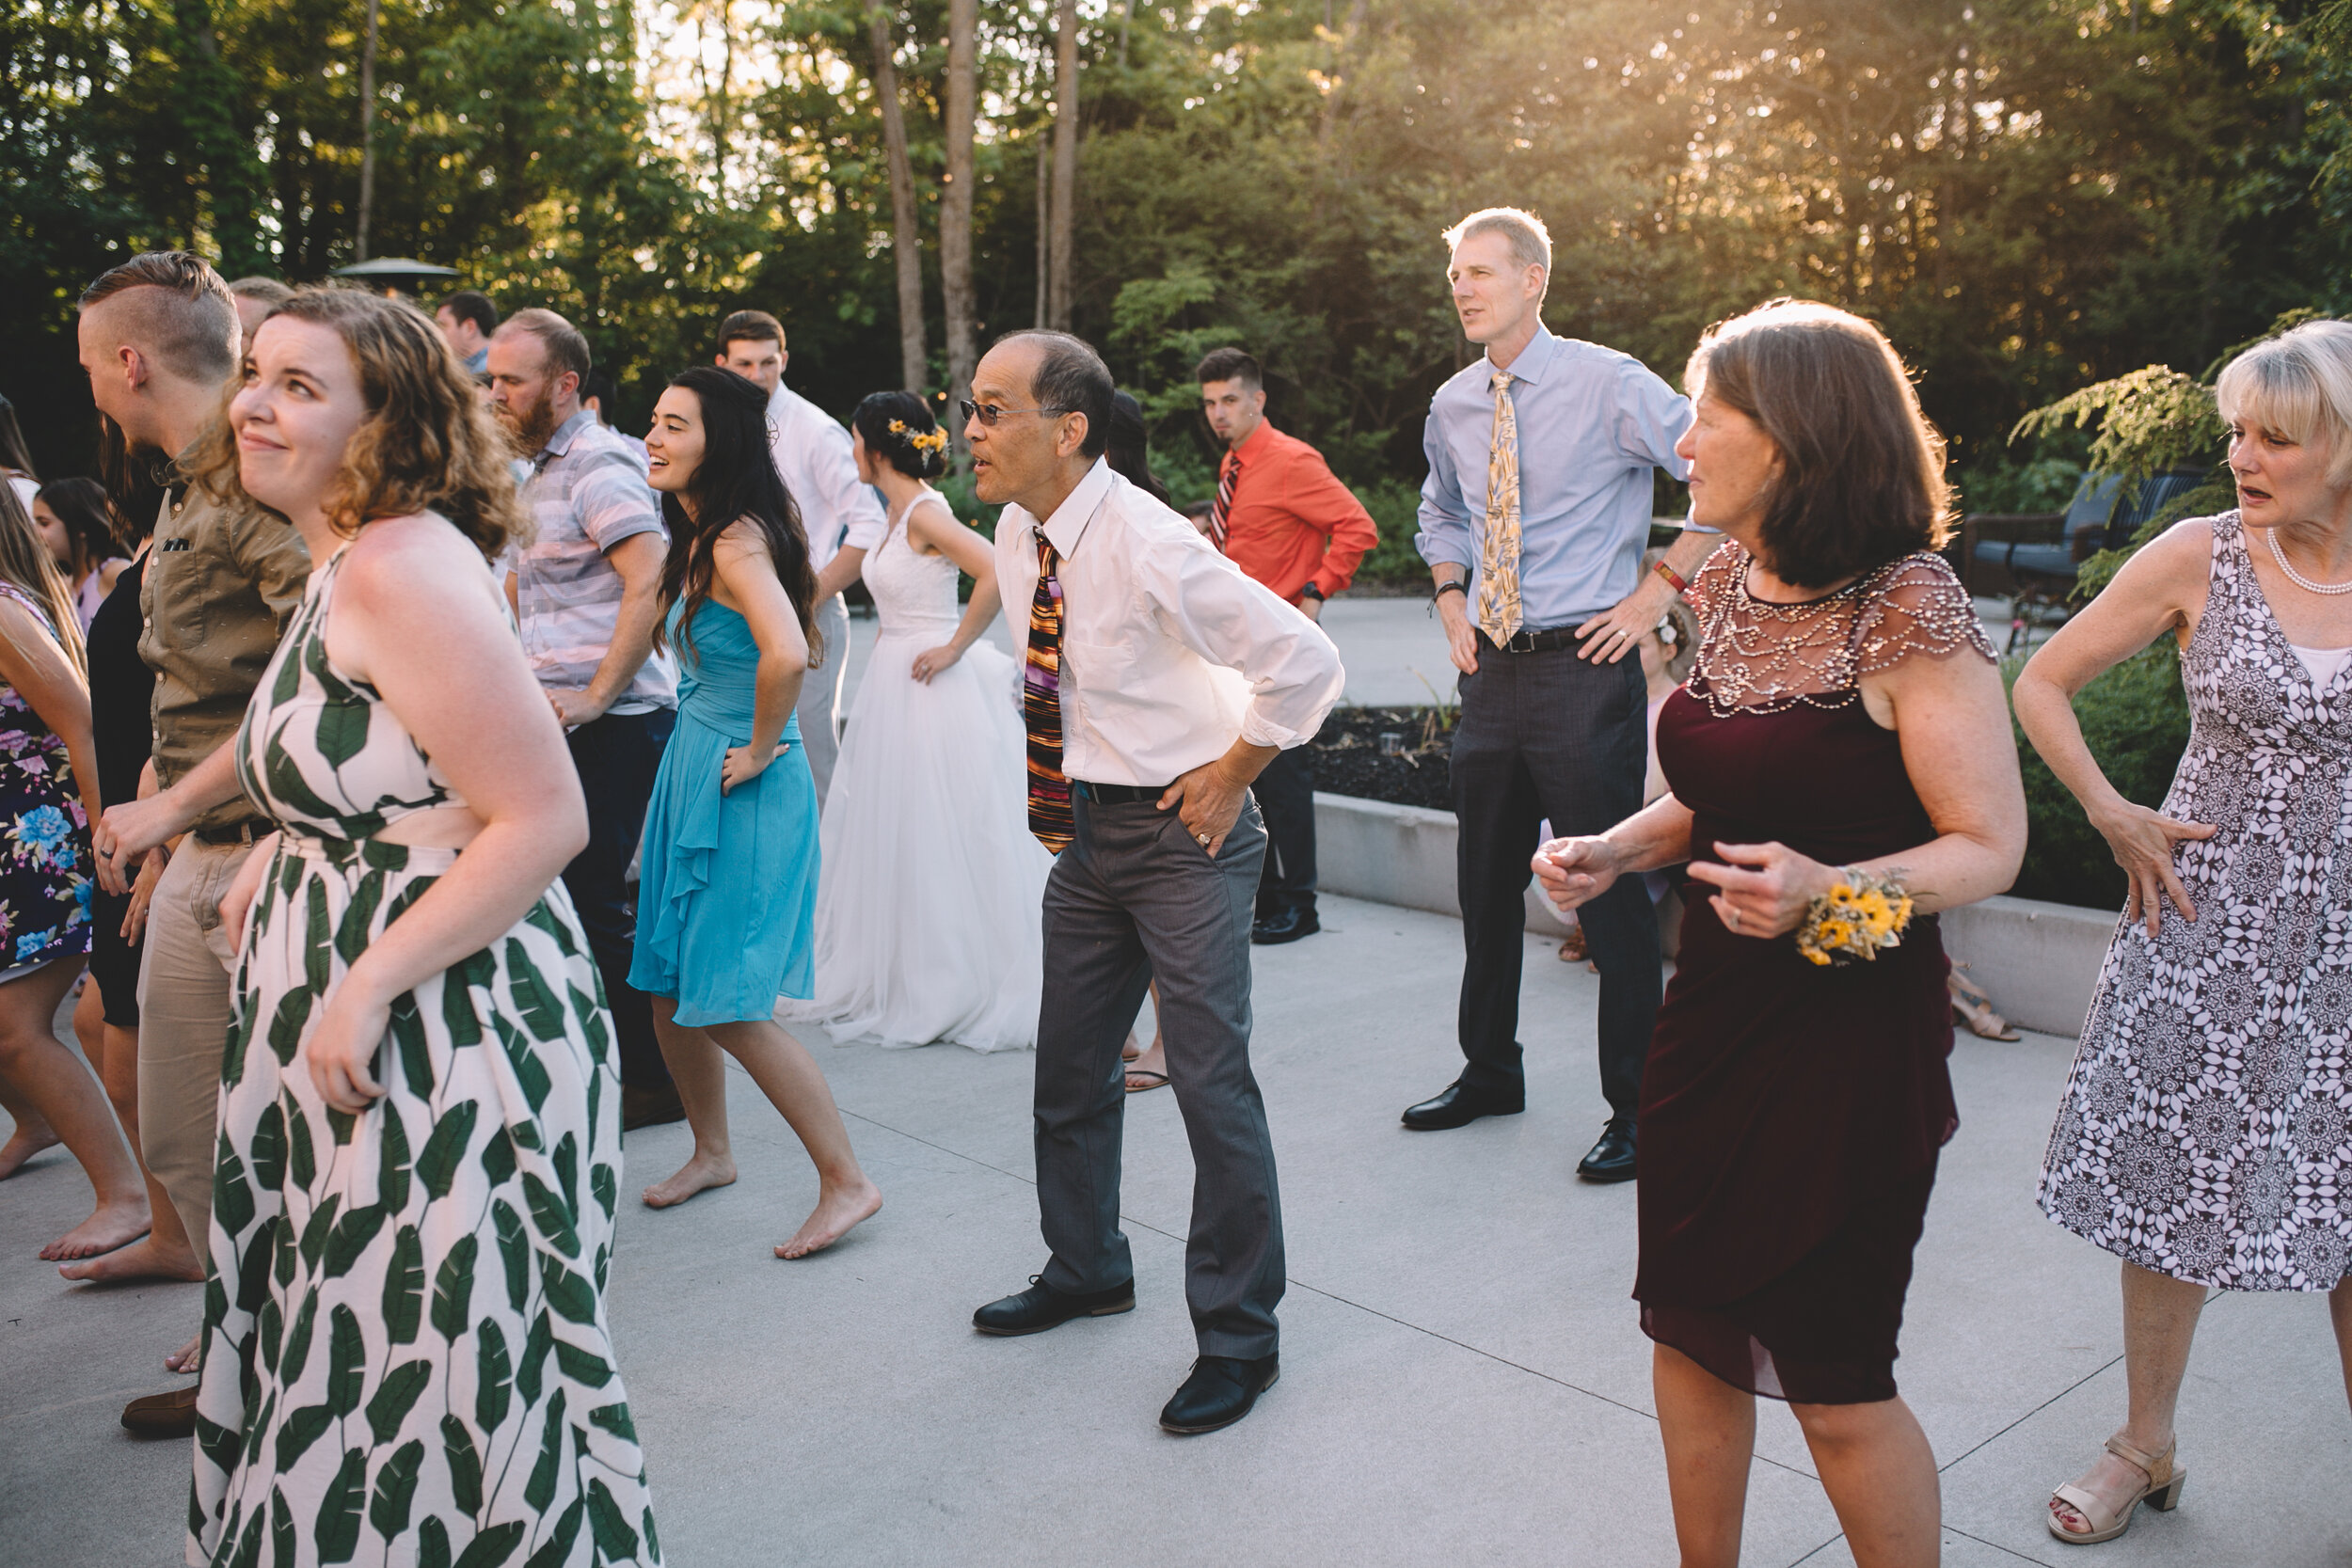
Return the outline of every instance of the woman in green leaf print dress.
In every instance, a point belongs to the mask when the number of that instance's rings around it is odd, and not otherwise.
[[[520,519],[497,438],[431,323],[409,306],[347,291],[302,293],[257,334],[243,383],[193,465],[215,494],[248,495],[301,530],[318,568],[231,748],[236,782],[280,824],[222,903],[241,940],[223,1088],[187,1561],[230,1568],[342,1562],[532,1568],[660,1560],[640,1449],[616,1369],[602,1302],[620,1167],[617,1086],[598,977],[557,874],[586,838],[581,793],[552,716],[531,676],[485,561]]]

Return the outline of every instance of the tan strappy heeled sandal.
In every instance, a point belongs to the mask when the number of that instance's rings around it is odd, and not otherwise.
[[[2067,1504],[2092,1527],[2089,1532],[2077,1533],[2063,1528],[2054,1513],[2045,1513],[2045,1522],[2052,1535],[2063,1542],[2081,1544],[2097,1544],[2118,1538],[2128,1529],[2138,1504],[2144,1501],[2159,1512],[2169,1512],[2177,1506],[2185,1480],[2185,1470],[2175,1464],[2176,1442],[2155,1456],[2144,1452],[2114,1436],[2105,1444],[2106,1450],[2146,1472],[2146,1483],[2112,1509],[2077,1483],[2064,1484],[2054,1491],[2052,1500]]]

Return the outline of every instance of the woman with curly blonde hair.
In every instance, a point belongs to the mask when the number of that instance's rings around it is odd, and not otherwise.
[[[581,929],[557,875],[585,839],[581,791],[487,564],[520,524],[501,442],[432,323],[409,306],[353,292],[304,291],[261,325],[238,388],[189,464],[209,493],[256,502],[300,531],[317,566],[233,745],[238,783],[278,826],[243,867],[221,910],[239,937],[234,1014],[224,1067],[189,1560],[257,1551],[263,1534],[317,1543],[321,1560],[351,1560],[364,1531],[403,1560],[502,1560],[523,1550],[567,1562],[585,1529],[600,1561],[659,1561],[642,1461],[617,1373],[601,1298],[621,1158],[610,1023]]]

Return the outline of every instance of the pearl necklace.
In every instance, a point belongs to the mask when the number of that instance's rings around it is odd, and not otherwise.
[[[2295,569],[2287,560],[2279,543],[2277,528],[2265,530],[2271,553],[2280,568],[2295,585],[2315,594],[2329,595],[2340,595],[2352,593],[2352,580],[2335,583],[2322,583],[2306,578]]]

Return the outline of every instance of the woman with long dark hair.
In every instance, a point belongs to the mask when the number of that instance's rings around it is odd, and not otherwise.
[[[666,614],[656,645],[675,647],[680,667],[680,709],[647,810],[631,985],[652,998],[656,1030],[695,1137],[693,1154],[674,1176],[644,1190],[645,1204],[664,1208],[734,1180],[722,1050],[737,1059],[794,1129],[817,1167],[821,1186],[816,1209],[775,1254],[799,1259],[828,1246],[881,1207],[882,1196],[861,1168],[820,1069],[805,1047],[772,1020],[779,996],[807,998],[813,988],[813,923],[818,871],[817,797],[793,713],[806,671],[824,655],[812,620],[816,583],[805,535],[767,445],[766,395],[743,376],[700,366],[675,376],[658,402],[647,441],[651,484],[661,493],[671,542],[661,587]]]
[[[54,481],[39,488],[30,511],[35,527],[72,590],[78,623],[85,633],[128,562],[116,538],[113,517],[105,490],[96,480],[76,477]]]

